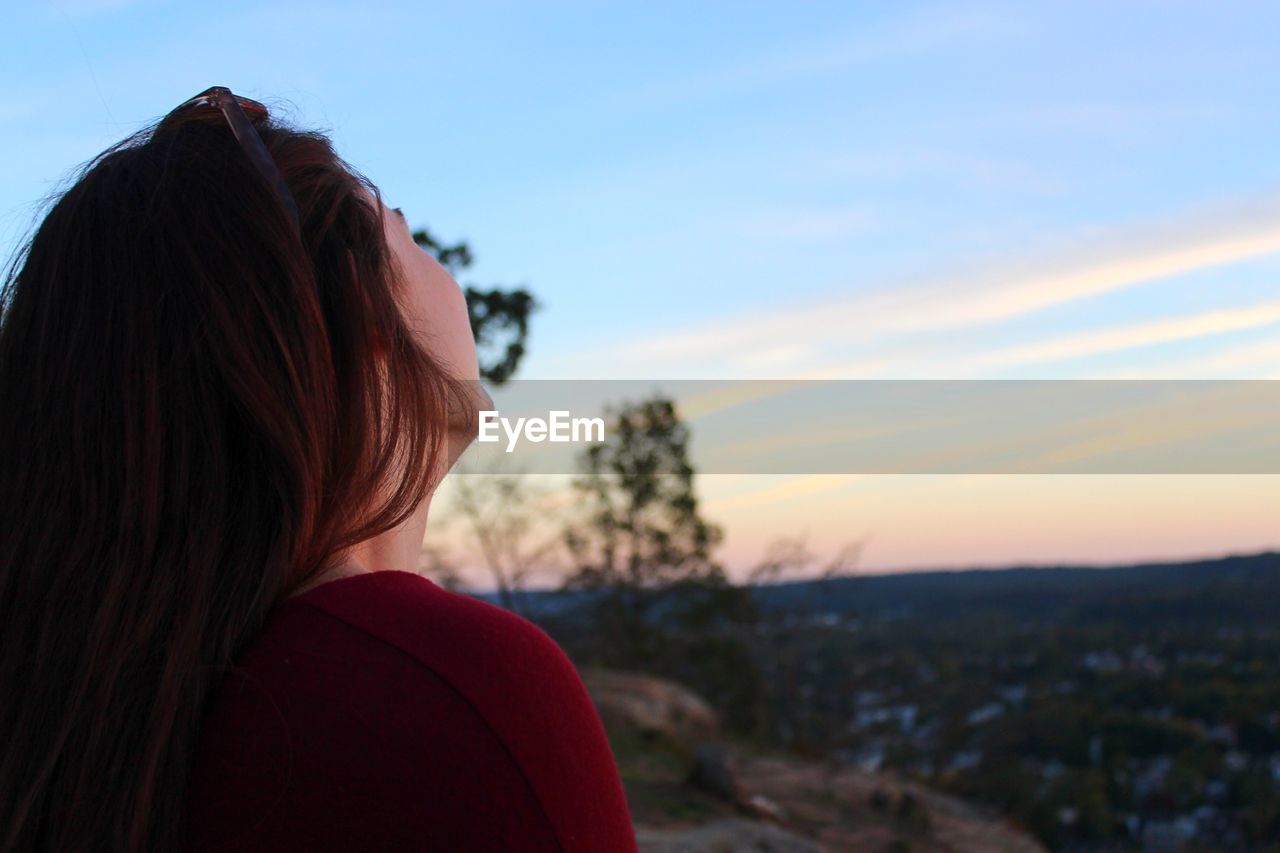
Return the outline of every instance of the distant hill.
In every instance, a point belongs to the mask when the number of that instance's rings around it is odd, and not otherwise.
[[[756,596],[764,608],[878,618],[920,618],[942,620],[995,614],[1025,622],[1069,620],[1099,622],[1121,619],[1253,623],[1273,620],[1280,589],[1280,553],[1266,553],[1206,560],[1109,567],[1027,567],[923,572],[794,582],[756,588]]]
[[[1105,622],[1117,619],[1254,624],[1273,621],[1276,601],[1280,600],[1280,552],[1203,560],[1100,567],[1070,566],[995,568],[912,572],[789,582],[757,587],[753,592],[764,610],[880,619],[901,617],[940,620],[996,615],[1032,622],[1067,619]],[[535,590],[524,595],[527,611],[542,616],[564,616],[591,599],[590,594]]]

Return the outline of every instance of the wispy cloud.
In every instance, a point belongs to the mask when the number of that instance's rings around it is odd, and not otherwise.
[[[1080,331],[1033,343],[1006,348],[965,358],[958,364],[951,362],[947,368],[952,371],[961,366],[966,371],[977,372],[1004,367],[1018,367],[1052,362],[1056,363],[1089,356],[1255,329],[1280,324],[1280,301],[1271,301],[1248,306],[1220,309],[1132,324]]]
[[[1209,353],[1198,354],[1193,357],[1180,357],[1153,367],[1133,368],[1119,368],[1108,371],[1104,378],[1113,379],[1261,379],[1280,380],[1280,340],[1270,339],[1230,345]]]
[[[944,337],[1016,320],[1065,304],[1280,253],[1280,204],[1268,199],[1236,206],[1213,215],[1116,230],[1072,251],[1033,255],[984,271],[953,277],[942,276],[911,285],[881,287],[786,307],[777,307],[622,343],[599,352],[563,357],[547,365],[558,375],[583,375],[582,365],[611,365],[609,376],[662,377],[717,376],[743,378],[759,365],[755,353],[792,346],[799,361],[777,366],[788,375],[825,378],[873,376],[894,365],[885,349],[914,337],[935,344]],[[1221,329],[1270,322],[1272,305],[1225,310],[1191,319],[1084,336],[1053,344],[1065,355],[1090,349],[1136,345],[1142,340],[1205,334]],[[1055,357],[1048,344],[1044,349],[1027,348],[1020,355],[1027,360]],[[854,363],[838,356],[852,345],[870,352]]]
[[[775,507],[787,502],[810,500],[814,497],[852,488],[866,478],[856,475],[801,475],[782,478],[780,482],[773,482],[777,477],[757,478],[767,480],[764,484],[738,493],[726,496],[715,496],[707,501],[709,507],[714,513],[763,507]]]

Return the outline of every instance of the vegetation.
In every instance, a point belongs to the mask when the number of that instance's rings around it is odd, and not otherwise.
[[[688,458],[688,430],[670,399],[657,397],[621,406],[613,415],[606,442],[592,445],[582,455],[582,473],[574,485],[580,513],[568,521],[564,536],[572,567],[564,589],[587,592],[584,618],[559,623],[561,640],[576,650],[580,663],[647,671],[692,684],[723,709],[727,719],[741,727],[752,728],[763,691],[749,655],[749,635],[758,610],[747,589],[731,584],[712,554],[721,537],[720,529],[702,517],[694,489],[694,472]]]
[[[476,339],[482,378],[494,384],[503,384],[513,376],[525,354],[530,318],[538,306],[531,293],[523,287],[506,289],[501,287],[479,288],[467,283],[464,288],[472,331]],[[419,229],[411,235],[417,244],[436,258],[456,279],[473,264],[474,259],[470,247],[465,241],[452,244],[442,242],[425,229]]]

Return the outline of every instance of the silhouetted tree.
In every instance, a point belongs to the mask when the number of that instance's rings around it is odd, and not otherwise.
[[[750,728],[760,686],[742,627],[753,622],[756,612],[749,590],[732,584],[711,554],[723,536],[719,527],[703,518],[694,489],[695,471],[689,457],[689,430],[670,399],[658,396],[611,411],[606,441],[587,448],[581,458],[582,473],[574,485],[582,517],[569,525],[565,537],[574,568],[565,588],[592,591],[590,658],[603,665],[654,672],[689,684],[717,705],[733,728]]]
[[[522,287],[509,289],[497,288],[481,289],[467,283],[464,288],[472,331],[477,343],[481,376],[493,384],[503,384],[511,378],[525,355],[530,316],[538,306],[532,294]],[[469,245],[464,241],[450,245],[442,242],[424,228],[413,232],[413,238],[418,245],[431,254],[457,279],[474,261]]]
[[[702,517],[693,487],[695,473],[688,457],[689,429],[680,419],[671,400],[657,396],[610,413],[613,423],[606,442],[591,445],[582,456],[583,474],[574,483],[586,515],[587,527],[568,531],[567,538],[578,568],[570,583],[581,588],[656,588],[676,582],[717,576],[720,572],[710,553],[723,537],[719,528]]]

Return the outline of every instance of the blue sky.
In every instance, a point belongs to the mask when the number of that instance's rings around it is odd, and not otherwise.
[[[591,3],[253,3],[185,4],[143,0],[54,0],[9,11],[0,44],[0,244],[6,256],[40,199],[78,162],[214,82],[285,108],[300,124],[330,129],[341,151],[418,224],[473,244],[476,283],[527,284],[546,306],[536,320],[527,377],[1280,377],[1280,116],[1275,96],[1280,77],[1280,5],[1262,3]]]
[[[211,18],[205,5],[133,0],[56,0],[11,12],[0,56],[0,151],[9,165],[0,181],[0,233],[7,251],[40,197],[74,164],[214,81],[281,105],[301,123],[330,129],[343,153],[419,223],[474,244],[477,282],[527,283],[543,300],[527,375],[638,375],[652,362],[628,357],[629,345],[682,334],[709,341],[703,331],[810,307],[847,306],[852,319],[878,293],[990,285],[1017,270],[1083,269],[1145,241],[1148,254],[1211,234],[1270,229],[1280,223],[1280,111],[1274,110],[1280,8],[1266,4],[744,4],[224,3]],[[1276,254],[1269,250],[1051,305],[1012,317],[948,330],[960,340],[979,331],[983,346],[1254,305],[1275,292]],[[665,375],[746,375],[825,371],[885,352],[853,319],[846,329],[816,325],[796,340],[761,341],[662,364]],[[1035,366],[1003,364],[999,375],[1098,375],[1173,363],[1205,342],[1195,337]],[[921,354],[883,369],[910,376],[937,365],[929,341],[898,341]],[[1261,342],[1274,327],[1214,333],[1215,348]]]

